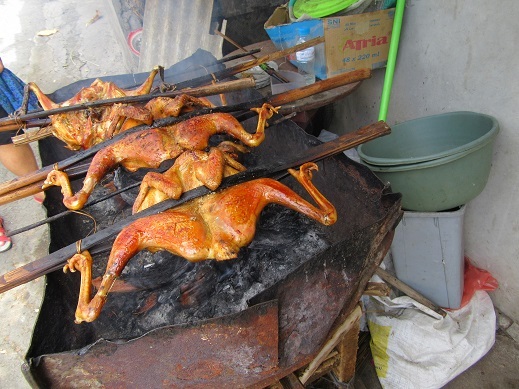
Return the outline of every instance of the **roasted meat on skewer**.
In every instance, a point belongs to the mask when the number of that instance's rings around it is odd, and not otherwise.
[[[212,259],[221,261],[236,258],[240,249],[252,241],[256,231],[256,224],[264,207],[271,203],[280,204],[303,214],[325,225],[334,224],[337,218],[336,209],[319,191],[312,183],[312,170],[317,170],[317,165],[313,163],[305,163],[298,171],[290,169],[290,173],[306,190],[318,205],[317,207],[308,202],[288,187],[273,179],[263,178],[243,183],[215,193],[196,199],[176,208],[157,214],[138,219],[123,229],[114,241],[104,276],[95,296],[91,300],[92,282],[92,258],[87,250],[73,256],[64,267],[64,271],[81,271],[81,282],[78,305],[75,315],[76,324],[84,321],[91,322],[99,316],[111,287],[130,259],[140,251],[146,249],[152,252],[165,250],[193,262]]]
[[[117,124],[115,120],[117,116],[111,115],[111,107],[101,107],[92,109],[67,112],[50,116],[51,122],[51,129],[54,136],[66,143],[68,148],[73,150],[86,149],[106,139],[105,131],[110,131]],[[34,92],[44,110],[57,108],[106,99],[128,96],[137,96],[149,93],[152,87],[154,79],[160,68],[156,66],[142,85],[134,90],[125,90],[119,87],[112,82],[107,82],[97,79],[88,87],[82,88],[74,97],[61,103],[55,103],[46,96],[36,84],[31,82],[27,84],[27,88]],[[151,114],[148,110],[135,108],[131,111],[125,112],[141,122],[151,123],[152,119]]]
[[[226,113],[217,113],[198,116],[168,127],[147,129],[133,133],[99,151],[94,157],[88,170],[81,189],[74,196],[67,174],[61,171],[54,170],[49,173],[42,188],[45,189],[53,185],[61,186],[64,197],[63,202],[67,208],[76,210],[81,209],[97,184],[107,173],[120,165],[130,171],[135,171],[140,168],[158,168],[162,162],[178,157],[184,150],[205,150],[209,145],[209,140],[212,135],[219,134],[229,134],[247,146],[252,147],[258,146],[264,139],[264,131],[267,119],[271,118],[278,110],[267,103],[260,108],[252,108],[259,114],[256,132],[252,134],[246,131],[236,118]]]
[[[176,117],[180,116],[180,114],[192,111],[197,108],[212,107],[214,106],[207,98],[201,97],[199,98],[191,96],[187,94],[182,94],[173,98],[167,97],[157,97],[149,101],[145,106],[145,107],[151,114],[154,120],[160,119],[171,116]]]
[[[173,166],[164,173],[148,172],[143,178],[138,195],[133,206],[134,214],[169,198],[178,199],[182,193],[203,185],[212,190],[216,190],[220,185],[223,178],[245,170],[244,166],[237,161],[237,152],[245,153],[248,149],[236,143],[224,141],[215,147],[211,147],[208,152],[200,150],[187,150],[177,157]]]
[[[66,143],[67,147],[73,150],[87,149],[121,132],[140,124],[151,124],[154,120],[170,116],[179,116],[181,112],[192,110],[195,106],[204,107],[212,107],[211,103],[206,98],[197,98],[186,95],[179,95],[174,98],[158,97],[151,100],[145,105],[114,104],[110,106],[104,106],[50,115],[52,135]],[[28,83],[27,88],[35,93],[43,109],[47,110],[108,99],[149,94],[155,76],[160,69],[156,66],[141,86],[132,90],[127,90],[120,88],[112,82],[107,82],[97,79],[88,87],[82,88],[74,97],[61,103],[56,103],[43,93],[35,83]]]

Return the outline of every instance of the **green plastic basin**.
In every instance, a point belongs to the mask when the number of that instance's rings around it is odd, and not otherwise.
[[[436,115],[415,119],[391,126],[392,130],[391,134],[376,139],[359,146],[358,150],[359,156],[362,160],[372,165],[378,165],[389,166],[410,164],[438,159],[469,150],[489,141],[490,138],[494,138],[499,129],[497,120],[491,116],[474,112],[462,111]]]
[[[398,127],[404,125],[405,133],[412,134],[408,122],[392,127],[392,133],[368,143],[386,140],[386,155],[399,158],[384,158],[381,146],[377,145],[378,155],[387,165],[372,164],[361,155],[361,161],[375,173],[382,181],[390,184],[393,191],[402,193],[402,208],[409,211],[434,212],[447,210],[464,205],[481,193],[487,183],[491,167],[494,141],[500,128],[496,119],[490,116],[466,112],[460,112],[430,117],[432,122],[439,123],[442,116],[454,118],[454,121],[443,121],[444,125],[454,122],[456,126],[450,126],[453,139],[450,143],[452,147],[440,147],[440,144],[447,145],[447,137],[442,129],[436,130],[429,126],[424,142],[435,143],[434,147],[428,148],[436,152],[416,153],[413,160],[420,162],[403,164],[402,152],[397,154],[393,148],[405,149],[401,143],[395,143],[395,139],[388,139],[396,135],[400,142],[410,144],[414,150],[426,150],[427,146],[420,147],[419,142],[413,137],[412,142],[406,142],[406,138],[401,136]],[[457,120],[463,116],[469,119],[464,127]],[[436,141],[434,136],[429,136],[428,131],[444,139],[443,142]],[[428,118],[411,121],[423,125]],[[366,156],[366,144],[360,146]],[[430,160],[423,160],[426,153]],[[390,163],[393,159],[396,163]]]

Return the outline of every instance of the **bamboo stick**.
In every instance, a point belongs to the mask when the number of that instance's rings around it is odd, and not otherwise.
[[[326,80],[318,81],[311,85],[298,89],[291,90],[274,96],[269,99],[263,98],[252,101],[231,106],[226,106],[202,109],[184,115],[178,118],[168,118],[159,120],[154,123],[152,127],[159,127],[168,126],[197,115],[219,112],[226,112],[241,111],[260,106],[263,102],[268,102],[275,106],[281,105],[322,92],[355,82],[358,82],[371,77],[371,69],[360,69],[352,72],[345,73]],[[140,125],[126,131],[109,140],[107,140],[58,163],[58,167],[62,169],[66,168],[80,161],[93,155],[102,148],[107,146],[132,133],[149,127],[150,126]],[[41,169],[34,173],[11,180],[0,185],[0,195],[3,195],[11,191],[44,179],[53,168],[53,166],[49,166]]]
[[[188,119],[195,116],[219,112],[233,112],[249,110],[251,108],[257,107],[265,103],[269,103],[274,106],[282,106],[313,95],[331,90],[346,85],[362,81],[372,77],[371,69],[365,68],[341,74],[325,80],[321,80],[307,86],[291,90],[266,98],[261,98],[251,101],[237,104],[230,106],[222,106],[209,108],[205,108],[185,114],[178,118],[173,117],[161,119],[153,123],[153,127],[163,127],[175,124],[179,121]]]
[[[226,69],[175,84],[176,90],[162,94],[135,96],[102,100],[58,108],[54,110],[40,111],[33,112],[14,118],[0,119],[0,131],[3,131],[3,126],[10,124],[14,124],[31,119],[43,118],[53,114],[68,112],[76,110],[86,109],[118,103],[136,103],[148,101],[155,97],[160,96],[173,97],[179,94],[188,93],[196,97],[206,96],[202,94],[197,94],[198,87],[205,84],[211,84],[214,79],[220,80],[225,79],[269,61],[282,58],[289,54],[293,53],[308,47],[324,42],[324,37],[319,37],[296,46],[261,57]],[[208,94],[217,94],[224,93],[226,90],[218,90]],[[216,88],[219,84],[214,85],[208,85],[202,88]],[[233,83],[238,81],[229,81]]]
[[[0,196],[0,206],[29,196],[34,195],[42,191],[41,187],[44,181],[43,179],[36,182],[18,189],[12,191]]]
[[[47,175],[42,179],[15,189],[4,194],[0,194],[0,205],[3,205],[37,193],[41,192],[43,183]],[[74,166],[66,170],[66,172],[70,179],[73,180],[85,176],[90,164],[85,164]]]
[[[45,224],[49,223],[76,211],[71,210],[67,210],[60,213],[23,227],[16,230],[6,232],[6,236],[12,237],[13,236],[30,230]],[[90,201],[84,205],[83,209],[88,208],[88,207],[104,201],[126,191],[141,185],[141,182],[136,182],[126,187],[117,190],[99,198]],[[78,176],[82,175],[84,176],[90,166],[86,164],[87,165],[75,166],[73,172],[72,169],[66,170],[70,178],[73,173]],[[269,125],[276,125],[292,118],[294,114],[291,114],[273,121],[269,121]],[[164,173],[168,168],[158,169],[158,172]],[[0,198],[0,204],[2,204],[2,198],[7,195],[2,195]]]
[[[14,136],[11,138],[14,145],[27,144],[53,135],[50,127],[44,127],[37,130],[26,131],[22,134]]]
[[[381,136],[389,134],[391,130],[384,121],[380,121],[364,127],[354,132],[346,134],[334,140],[322,144],[305,151],[299,159],[294,161],[251,169],[225,178],[220,187],[222,189],[256,178],[276,175],[281,176],[286,175],[287,168],[294,168],[306,162],[320,160]],[[78,250],[75,242],[44,257],[29,263],[0,276],[0,293],[4,292],[40,277],[62,267]],[[88,250],[113,237],[129,224],[139,218],[159,213],[190,200],[210,193],[210,190],[203,186],[184,193],[179,200],[166,200],[127,218],[82,240],[81,245],[82,250]]]
[[[18,130],[19,129],[24,128],[28,128],[41,127],[49,125],[51,123],[50,119],[46,119],[30,120],[23,122],[18,122],[11,124],[2,125],[1,122],[4,119],[0,119],[0,131]]]
[[[371,77],[371,70],[367,68],[364,68],[345,73],[340,75],[316,82],[312,84],[290,91],[272,96],[268,101],[274,106],[278,106],[293,102],[294,101],[311,96],[318,93],[363,80],[367,79]]]
[[[267,63],[260,65],[261,68],[271,76],[284,83],[285,83],[289,81],[285,78],[275,70],[270,67]],[[247,52],[247,50],[232,39],[221,32],[217,29],[215,29],[214,32],[233,45],[244,52]],[[257,59],[258,57],[252,54],[251,55],[252,58]]]
[[[87,102],[69,106],[56,108],[43,111],[35,111],[16,117],[9,117],[4,119],[0,119],[0,131],[12,130],[15,124],[19,129],[22,123],[34,119],[39,119],[58,114],[74,111],[122,103],[130,104],[137,103],[143,103],[157,97],[174,97],[183,94],[188,94],[195,97],[199,97],[213,95],[255,87],[255,80],[251,77],[246,78],[197,87],[186,87],[181,90],[177,90],[155,94],[149,94],[137,96],[131,96]]]

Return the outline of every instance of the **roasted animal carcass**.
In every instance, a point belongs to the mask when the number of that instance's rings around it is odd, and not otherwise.
[[[181,95],[174,98],[158,97],[150,101],[144,106],[140,105],[116,104],[50,115],[51,123],[51,130],[54,136],[66,143],[67,147],[73,150],[86,149],[138,124],[151,124],[153,120],[169,116],[178,116],[184,108],[188,110],[194,106],[208,107],[212,106],[207,99],[200,99],[186,95]],[[132,90],[127,90],[120,88],[112,82],[107,82],[97,79],[88,87],[82,88],[73,98],[61,103],[55,103],[47,96],[41,90],[35,83],[28,83],[27,88],[34,92],[44,110],[64,107],[101,100],[130,96],[144,95],[150,92],[155,76],[160,69],[156,66],[141,86]]]
[[[132,104],[115,104],[104,110],[100,120],[95,123],[95,132],[98,136],[92,145],[96,144],[104,140],[109,139],[121,132],[141,124],[150,124],[155,120],[171,116],[176,117],[183,113],[190,112],[197,108],[204,108],[213,107],[213,105],[207,98],[197,98],[186,94],[182,94],[175,97],[155,97],[143,106]]]
[[[50,116],[53,135],[66,143],[71,150],[86,149],[108,137],[103,133],[117,124],[112,121],[116,118],[111,116],[110,108],[101,107],[93,109],[74,111]],[[125,90],[120,88],[112,82],[107,82],[97,79],[88,87],[82,88],[74,97],[61,103],[55,103],[46,96],[36,84],[31,82],[27,84],[27,88],[34,92],[44,110],[80,104],[100,100],[128,96],[134,96],[146,94],[150,92],[155,77],[160,68],[156,66],[141,86],[133,90]],[[151,115],[148,111],[135,108],[132,113],[128,110],[127,114],[134,116],[140,121],[151,122]]]
[[[252,134],[246,131],[236,118],[229,114],[219,113],[198,116],[168,127],[145,129],[131,134],[99,151],[94,157],[87,172],[82,188],[74,196],[67,174],[56,169],[49,173],[42,187],[44,189],[54,185],[61,186],[64,197],[63,202],[67,208],[76,210],[81,209],[97,184],[108,172],[120,165],[130,171],[135,171],[140,168],[158,168],[162,162],[175,158],[186,150],[203,150],[208,147],[210,136],[217,134],[224,133],[232,136],[250,147],[258,146],[264,139],[264,132],[266,121],[278,110],[267,103],[260,108],[251,109],[259,114],[256,132]]]
[[[169,198],[178,199],[182,193],[203,185],[212,190],[216,190],[220,185],[223,178],[245,170],[244,166],[237,161],[237,152],[244,153],[248,149],[236,143],[224,141],[215,147],[211,147],[209,151],[201,150],[187,150],[177,157],[172,167],[162,174],[157,172],[148,172],[143,178],[138,195],[133,206],[134,214]]]
[[[165,250],[193,262],[211,259],[220,261],[235,258],[241,248],[249,244],[254,237],[258,218],[265,206],[271,203],[280,204],[303,214],[325,225],[332,225],[337,219],[336,209],[312,183],[312,170],[317,170],[317,165],[313,163],[305,163],[298,171],[290,169],[290,173],[306,190],[319,206],[315,206],[278,181],[268,178],[252,180],[194,200],[176,208],[157,214],[138,219],[123,229],[114,241],[105,273],[96,295],[91,300],[92,282],[92,258],[87,250],[72,256],[64,267],[64,271],[81,271],[81,282],[78,306],[75,314],[76,324],[84,321],[91,322],[98,317],[112,285],[119,276],[130,259],[140,251],[146,249],[152,252]]]

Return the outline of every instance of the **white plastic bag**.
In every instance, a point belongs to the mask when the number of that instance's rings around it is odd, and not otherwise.
[[[407,296],[399,297],[394,299],[373,297],[364,300],[368,325],[372,337],[371,348],[378,377],[383,387],[403,389],[408,388],[440,388],[471,366],[489,351],[495,342],[496,320],[494,308],[489,296],[485,291],[477,291],[467,305],[457,310],[449,311],[445,318]]]

